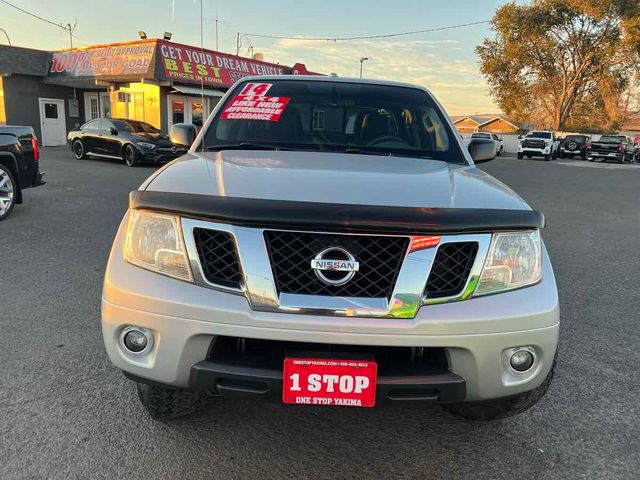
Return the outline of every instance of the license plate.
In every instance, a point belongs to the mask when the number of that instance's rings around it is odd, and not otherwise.
[[[284,359],[283,382],[283,402],[287,404],[362,407],[371,407],[375,405],[377,371],[377,365],[376,361],[360,360],[295,358],[288,357]]]

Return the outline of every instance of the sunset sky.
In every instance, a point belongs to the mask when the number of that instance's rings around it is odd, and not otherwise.
[[[253,0],[230,2],[204,0],[204,48],[215,49],[215,29],[216,9],[218,17],[219,50],[235,54],[236,32],[297,37],[293,40],[261,38],[249,35],[244,39],[241,54],[249,54],[248,46],[253,45],[254,52],[264,52],[265,60],[291,65],[297,62],[305,63],[309,69],[325,73],[335,72],[342,76],[358,76],[359,58],[365,56],[374,58],[363,65],[365,76],[418,83],[432,90],[451,115],[496,112],[485,81],[478,73],[478,60],[473,48],[491,33],[487,24],[451,30],[384,39],[341,42],[304,40],[304,37],[338,37],[383,34],[431,28],[489,20],[502,1],[492,0],[456,0],[447,3],[434,0],[408,0],[403,2],[354,0],[349,2],[332,0],[301,2],[274,0],[268,2]],[[162,36],[163,31],[173,32],[173,41],[196,45],[200,44],[200,0],[10,0],[13,4],[56,23],[77,23],[73,46],[80,46],[137,39],[138,30],[145,30],[150,37]],[[0,2],[0,25],[8,34],[13,45],[44,49],[68,48],[68,35],[64,30],[27,15]]]

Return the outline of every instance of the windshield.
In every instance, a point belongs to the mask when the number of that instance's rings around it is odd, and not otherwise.
[[[532,132],[527,135],[528,139],[529,138],[552,139],[552,135],[551,132]]]
[[[604,135],[602,136],[601,136],[599,141],[603,143],[620,143],[625,141],[625,137],[621,136],[608,135]]]
[[[486,133],[473,133],[471,137],[474,138],[491,138],[490,134]]]
[[[388,155],[404,155],[437,159],[457,163],[467,163],[443,114],[428,94],[419,89],[403,87],[340,82],[275,80],[265,83],[241,83],[229,97],[206,132],[203,145],[205,149],[223,149],[244,144],[248,147],[301,150],[335,151],[351,153],[370,153]]]
[[[116,128],[120,131],[127,131],[133,133],[158,133],[161,131],[149,124],[144,122],[131,120],[114,120],[113,123]]]

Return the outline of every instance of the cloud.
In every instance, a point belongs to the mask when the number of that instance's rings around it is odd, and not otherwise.
[[[479,73],[477,64],[472,61],[460,59],[459,40],[366,40],[343,42],[321,42],[299,39],[279,39],[268,47],[260,47],[259,51],[264,53],[267,59],[278,59],[281,63],[291,65],[297,62],[305,63],[310,70],[326,73],[335,72],[341,76],[358,77],[360,65],[359,59],[364,56],[373,58],[363,64],[364,76],[419,84],[431,90],[451,115],[479,113],[498,110],[489,95],[488,87],[484,79]]]

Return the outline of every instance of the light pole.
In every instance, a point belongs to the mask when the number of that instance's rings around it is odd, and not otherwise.
[[[370,57],[361,57],[360,60],[360,78],[362,78],[363,70],[363,63],[368,60],[374,60]]]

